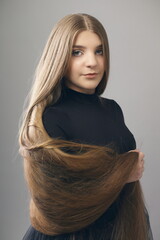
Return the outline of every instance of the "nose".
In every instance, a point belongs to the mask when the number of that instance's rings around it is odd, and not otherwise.
[[[95,53],[88,53],[86,57],[86,67],[93,68],[97,66],[97,59]]]

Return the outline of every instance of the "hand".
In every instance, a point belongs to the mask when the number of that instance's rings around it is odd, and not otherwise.
[[[129,152],[137,152],[139,153],[138,157],[138,161],[136,165],[132,171],[127,182],[128,183],[134,182],[139,180],[142,176],[144,171],[144,153],[139,151],[140,150],[135,149],[137,150],[133,150]]]

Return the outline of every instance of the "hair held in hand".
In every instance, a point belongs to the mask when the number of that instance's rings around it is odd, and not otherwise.
[[[78,231],[86,227],[95,221],[116,201],[119,207],[116,217],[113,230],[112,239],[117,240],[146,240],[146,221],[144,200],[139,181],[126,184],[130,174],[138,160],[138,153],[134,152],[130,152],[122,154],[118,154],[106,146],[97,146],[50,138],[45,130],[42,121],[42,115],[45,107],[51,103],[56,102],[60,95],[61,91],[61,81],[65,73],[70,56],[68,52],[71,52],[73,41],[76,35],[83,30],[90,30],[98,34],[101,39],[104,46],[108,46],[104,29],[97,19],[85,14],[73,14],[58,23],[53,30],[45,48],[36,72],[35,79],[23,120],[19,138],[20,148],[20,152],[24,159],[24,165],[25,175],[31,195],[30,212],[30,217],[33,227],[44,234],[55,235]],[[107,82],[108,70],[107,70],[100,84],[96,90],[99,95],[104,91]],[[103,50],[106,57],[106,62],[109,61],[109,55],[107,47]],[[68,44],[63,44],[65,40]],[[68,27],[66,30],[66,23]]]

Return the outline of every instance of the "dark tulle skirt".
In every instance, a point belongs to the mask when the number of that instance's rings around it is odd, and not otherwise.
[[[112,205],[102,216],[93,223],[85,228],[84,228],[79,231],[75,231],[77,232],[63,234],[54,236],[46,235],[38,231],[31,226],[30,226],[28,230],[23,238],[23,240],[90,240],[88,239],[95,240],[110,240],[113,229],[114,221],[116,213],[115,206]]]
[[[54,236],[46,235],[38,231],[31,226],[30,226],[28,230],[23,238],[23,240],[90,240],[88,239],[97,240],[110,240],[111,238],[112,229],[112,225],[108,225],[108,227],[103,232],[102,228],[98,228],[94,229],[89,228],[83,229],[74,233],[70,233],[59,235]]]
[[[80,231],[53,236],[44,234],[38,231],[31,226],[30,226],[22,240],[111,240],[112,237],[111,237],[114,225],[115,218],[118,210],[116,205],[115,203],[110,206],[110,207],[102,216],[93,223],[85,228],[81,229]],[[148,238],[145,240],[153,240],[152,229],[151,231],[149,216],[147,211],[146,209],[146,214],[148,225]]]

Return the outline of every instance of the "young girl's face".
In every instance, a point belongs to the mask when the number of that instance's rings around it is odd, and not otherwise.
[[[98,35],[92,32],[87,30],[80,33],[79,33],[74,42],[74,44],[72,48],[72,56],[69,64],[69,68],[65,77],[66,77],[66,85],[70,88],[77,91],[84,93],[91,94],[95,92],[95,88],[97,87],[101,80],[104,74],[105,69],[104,66],[104,59],[102,47],[102,43]]]

